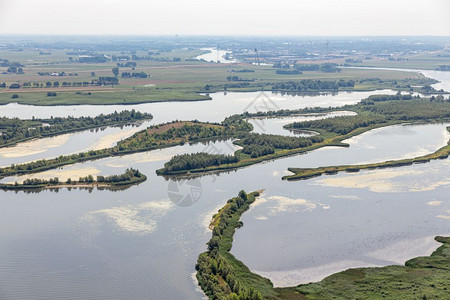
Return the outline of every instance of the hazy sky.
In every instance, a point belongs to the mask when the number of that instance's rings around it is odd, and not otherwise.
[[[400,35],[441,35],[450,36],[450,0],[295,0],[258,1],[250,0],[229,0],[225,1],[209,0],[86,0],[0,0],[0,33],[65,34],[99,34],[132,35],[176,34],[223,35]]]

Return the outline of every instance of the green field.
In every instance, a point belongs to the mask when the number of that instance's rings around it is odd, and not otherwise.
[[[8,59],[12,62],[20,62],[23,66],[24,74],[1,74],[6,71],[8,67],[0,67],[0,82],[8,86],[14,83],[22,84],[27,82],[40,84],[43,87],[23,87],[19,89],[0,89],[0,104],[6,104],[12,102],[35,105],[120,104],[131,104],[162,101],[182,101],[205,100],[210,98],[197,94],[224,90],[224,86],[241,82],[231,82],[227,80],[227,76],[234,75],[251,80],[246,87],[228,87],[228,91],[242,91],[271,90],[274,82],[296,81],[308,79],[321,80],[352,80],[356,82],[355,87],[349,90],[370,90],[390,88],[396,89],[397,84],[404,85],[423,85],[433,83],[419,73],[379,70],[344,69],[339,73],[325,73],[317,71],[306,71],[302,74],[296,75],[282,75],[276,74],[276,70],[270,66],[259,66],[247,64],[221,64],[190,60],[203,52],[199,50],[178,49],[159,54],[158,57],[169,59],[178,57],[181,61],[136,61],[137,65],[133,71],[131,67],[119,67],[119,85],[111,86],[76,86],[62,87],[62,82],[89,82],[99,77],[113,76],[112,68],[116,67],[116,62],[96,63],[85,63],[71,62],[65,50],[53,50],[50,55],[39,55],[39,51],[27,49],[20,52],[0,51],[0,58]],[[121,72],[144,72],[150,76],[147,78],[121,78]],[[37,72],[62,72],[75,74],[79,76],[38,76]],[[360,83],[359,80],[368,78],[377,78],[383,82],[376,81]],[[253,73],[231,73],[231,70],[241,70],[252,69]],[[59,81],[60,87],[46,87],[46,83]],[[120,52],[104,52],[105,55],[121,55]],[[48,91],[57,93],[53,98],[47,96]],[[147,53],[138,51],[136,55],[143,56]],[[18,98],[12,98],[13,94],[18,94]],[[208,90],[204,90],[207,85],[211,86]],[[95,76],[91,76],[91,72],[95,72]]]

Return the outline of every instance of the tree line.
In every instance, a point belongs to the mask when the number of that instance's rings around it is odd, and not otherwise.
[[[204,168],[212,166],[217,166],[225,164],[236,163],[239,161],[234,155],[212,154],[202,152],[198,153],[176,155],[170,159],[167,163],[164,164],[164,168],[158,174],[166,174],[172,172],[191,170]]]
[[[226,205],[213,218],[214,226],[211,239],[207,243],[208,247],[208,251],[199,255],[196,266],[197,275],[196,276],[199,284],[206,295],[211,299],[255,300],[263,299],[262,293],[258,291],[259,285],[269,285],[268,280],[249,272],[247,268],[230,253],[229,253],[235,230],[243,225],[239,220],[241,215],[245,212],[254,201],[258,193],[246,194],[245,191],[240,191],[237,197],[228,200]]]
[[[242,152],[249,155],[253,158],[259,157],[275,153],[276,150],[283,149],[292,149],[303,148],[311,146],[312,144],[322,142],[323,140],[322,136],[302,137],[293,137],[277,135],[263,134],[252,133],[246,135],[236,143],[243,146]]]
[[[78,181],[70,178],[63,182],[57,177],[46,179],[33,178],[31,179],[25,179],[22,184],[15,182],[14,185],[15,188],[26,188],[33,187],[40,188],[46,186],[56,186],[65,184],[72,185],[82,184],[103,183],[114,185],[131,184],[137,182],[143,181],[147,178],[139,170],[131,168],[129,168],[123,174],[117,175],[103,176],[99,175],[96,180],[93,175],[88,175],[83,177],[79,177]],[[8,188],[10,185],[0,185],[0,188]]]
[[[320,91],[333,90],[337,91],[340,88],[353,88],[356,83],[352,80],[342,80],[337,81],[319,80],[311,80],[291,81],[275,83],[271,86],[273,90],[289,91]]]

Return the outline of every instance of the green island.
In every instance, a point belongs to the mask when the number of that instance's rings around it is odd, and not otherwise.
[[[54,117],[47,119],[41,119],[33,118],[28,120],[24,120],[17,118],[8,118],[4,117],[0,118],[0,147],[8,147],[16,144],[22,142],[37,138],[49,137],[68,133],[109,126],[117,126],[133,124],[133,123],[152,119],[152,114],[138,112],[134,110],[129,111],[127,110],[104,115],[103,113],[95,117],[68,117],[64,118],[58,117]]]
[[[81,177],[77,180],[73,180],[69,178],[65,181],[60,181],[58,177],[52,178],[48,180],[35,178],[33,179],[27,179],[20,183],[16,182],[13,184],[0,184],[0,189],[3,190],[21,191],[50,189],[61,188],[90,188],[94,187],[101,188],[109,187],[109,188],[135,185],[143,182],[147,180],[147,177],[138,170],[131,168],[126,170],[124,174],[106,176],[98,175],[96,179],[91,175]]]
[[[212,171],[225,171],[247,166],[260,162],[310,151],[323,147],[330,146],[348,147],[344,140],[376,128],[407,123],[424,123],[449,121],[450,117],[450,100],[441,96],[426,98],[407,96],[397,95],[383,95],[371,96],[367,99],[363,99],[360,103],[337,108],[325,108],[272,112],[251,114],[247,113],[230,117],[236,120],[251,117],[297,115],[301,113],[322,112],[329,112],[341,110],[357,112],[356,116],[341,116],[318,120],[289,124],[284,127],[290,130],[308,130],[320,133],[314,136],[305,138],[249,133],[234,137],[239,139],[233,143],[244,147],[234,153],[236,159],[230,159],[222,154],[223,162],[221,164],[216,154],[188,155],[175,156],[161,169],[157,170],[157,174],[164,175],[175,175],[200,173]],[[445,147],[436,152],[434,156],[444,158],[449,148]],[[415,162],[422,162],[430,157],[416,158]]]
[[[295,287],[281,288],[274,288],[270,280],[251,272],[244,264],[233,256],[230,252],[235,231],[244,225],[239,219],[259,195],[260,191],[248,194],[242,190],[238,196],[229,200],[213,217],[210,227],[213,235],[207,244],[209,250],[199,255],[196,266],[196,276],[200,286],[209,299],[350,299],[379,299],[383,298],[392,299],[444,299],[450,288],[450,281],[448,275],[450,268],[450,237],[439,236],[434,239],[443,244],[428,257],[418,257],[407,261],[404,266],[396,265],[371,268],[354,268],[331,275],[319,282],[299,285]]]

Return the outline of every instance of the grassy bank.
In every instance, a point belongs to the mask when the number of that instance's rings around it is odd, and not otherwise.
[[[240,261],[235,258],[230,252],[235,231],[244,225],[239,219],[255,200],[259,192],[247,194],[242,190],[238,196],[227,201],[225,205],[213,218],[211,223],[212,237],[208,243],[208,251],[200,254],[196,266],[198,282],[205,293],[210,299],[349,299],[349,294],[351,299],[379,299],[383,298],[394,299],[445,299],[450,287],[450,281],[448,274],[450,267],[450,237],[435,237],[437,241],[443,244],[428,257],[419,257],[407,261],[404,266],[390,266],[374,268],[355,268],[331,275],[320,282],[300,285],[295,287],[283,288],[274,288],[270,280],[253,273]]]

